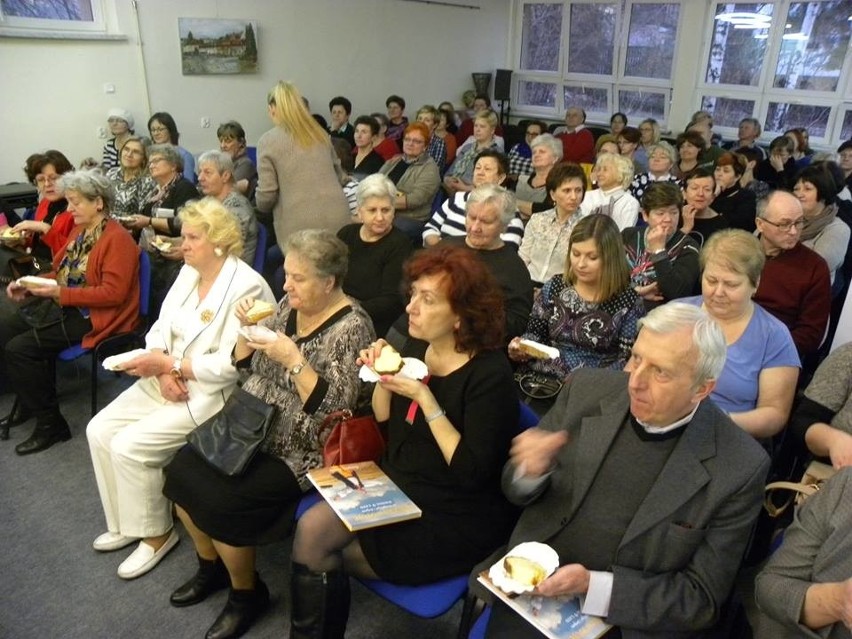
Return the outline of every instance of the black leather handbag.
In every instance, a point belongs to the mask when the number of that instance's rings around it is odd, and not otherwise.
[[[212,466],[227,476],[236,476],[241,474],[258,451],[269,431],[276,409],[262,400],[238,387],[230,396],[220,412],[204,422],[187,435],[187,440],[197,453]]]

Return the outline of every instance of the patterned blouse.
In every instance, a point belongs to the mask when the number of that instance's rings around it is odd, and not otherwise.
[[[297,477],[304,491],[311,486],[305,475],[309,469],[322,465],[322,448],[317,439],[317,430],[328,413],[347,408],[354,409],[363,401],[367,401],[365,385],[360,382],[355,361],[360,350],[367,347],[375,338],[371,320],[363,309],[354,303],[338,312],[310,334],[300,338],[296,337],[296,319],[298,312],[291,309],[286,296],[279,304],[278,313],[264,325],[273,330],[280,330],[294,339],[304,358],[319,377],[316,387],[306,401],[302,401],[287,370],[258,350],[251,358],[251,374],[243,386],[244,390],[278,408],[273,426],[261,449],[283,460]]]
[[[113,210],[116,215],[135,215],[140,213],[144,204],[156,189],[156,183],[146,172],[129,181],[125,182],[120,165],[107,170],[106,176],[115,187],[116,200]]]
[[[530,360],[521,366],[521,372],[532,371],[563,379],[576,368],[585,367],[620,369],[625,365],[638,331],[637,322],[644,314],[642,299],[629,287],[602,303],[592,303],[583,299],[572,285],[566,283],[560,273],[546,282],[533,306],[526,331],[522,337],[555,347],[561,352],[558,360]]]

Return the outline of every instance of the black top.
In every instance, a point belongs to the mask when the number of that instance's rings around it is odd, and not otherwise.
[[[754,178],[770,185],[772,189],[779,189],[792,190],[797,169],[795,162],[791,156],[784,165],[783,171],[779,172],[773,167],[769,159],[764,160],[757,164],[754,171]]]
[[[172,186],[169,192],[163,200],[157,206],[157,208],[172,209],[175,214],[173,218],[168,218],[168,225],[171,235],[176,237],[180,235],[181,225],[178,215],[179,209],[183,207],[188,201],[201,197],[198,190],[195,185],[184,177],[180,176]],[[141,215],[148,217],[152,217],[152,210],[154,206],[152,202],[146,202],[142,208]]]
[[[353,173],[354,176],[365,177],[379,172],[385,161],[375,150],[371,150],[354,168]]]
[[[376,335],[380,337],[385,336],[393,321],[403,312],[404,304],[400,288],[402,277],[402,265],[413,250],[411,242],[405,233],[393,226],[389,234],[375,242],[364,242],[359,235],[360,224],[350,224],[340,229],[336,235],[349,247],[349,261],[347,274],[343,284],[344,292],[358,301],[373,321]]]
[[[688,235],[701,247],[713,233],[730,227],[727,219],[721,215],[717,215],[711,218],[695,218],[693,229]]]
[[[725,217],[730,227],[740,229],[753,233],[756,228],[755,220],[756,212],[756,196],[754,191],[740,187],[738,182],[734,186],[720,192],[713,201],[712,206],[713,210]]]

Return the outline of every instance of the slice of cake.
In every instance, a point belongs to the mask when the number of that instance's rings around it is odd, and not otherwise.
[[[393,375],[402,370],[404,363],[400,354],[391,345],[384,345],[378,358],[373,363],[372,369],[379,375]]]
[[[536,586],[544,580],[546,575],[546,571],[544,567],[537,563],[526,558],[514,556],[509,556],[504,559],[503,565],[507,575],[512,579],[524,585]]]
[[[276,308],[274,304],[261,300],[255,300],[252,307],[248,311],[246,315],[249,321],[256,323],[274,314]]]

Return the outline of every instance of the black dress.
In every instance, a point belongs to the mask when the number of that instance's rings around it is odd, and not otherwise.
[[[389,446],[379,465],[424,512],[420,519],[359,532],[358,539],[370,565],[381,578],[395,583],[422,584],[467,572],[507,540],[517,516],[517,511],[503,496],[500,486],[501,471],[507,459],[511,439],[517,434],[519,411],[510,364],[502,351],[488,351],[479,354],[457,370],[444,377],[432,376],[427,383],[452,424],[462,435],[449,466],[445,461],[421,410],[417,409],[413,424],[405,422],[412,401],[396,394],[392,397],[389,423]],[[426,351],[422,341],[403,354],[422,358]]]

